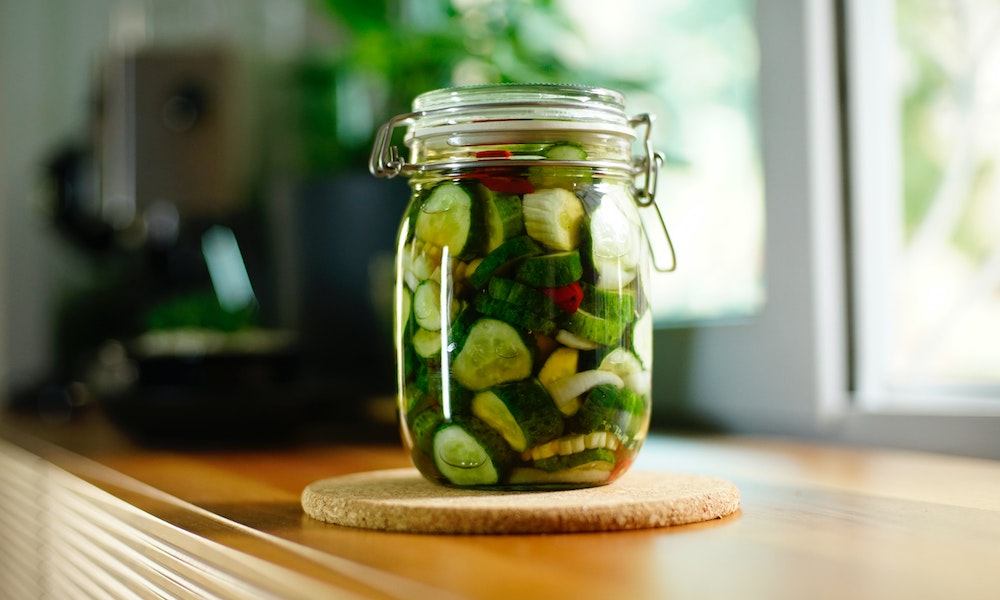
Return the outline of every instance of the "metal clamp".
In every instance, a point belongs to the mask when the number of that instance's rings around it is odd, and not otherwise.
[[[635,129],[644,126],[645,130],[641,138],[645,153],[637,162],[636,175],[643,175],[643,185],[636,188],[636,199],[638,206],[646,206],[654,203],[659,169],[664,160],[663,156],[654,152],[651,139],[651,134],[653,117],[647,113],[643,113],[630,118],[629,125]]]
[[[644,208],[652,208],[656,215],[659,228],[663,232],[670,257],[670,266],[663,267],[657,259],[658,253],[647,228],[646,238],[653,260],[653,266],[659,272],[671,272],[677,269],[676,253],[667,227],[661,211],[655,201],[658,182],[659,171],[666,159],[664,152],[654,152],[651,139],[653,117],[647,113],[642,113],[631,118],[629,122],[633,128],[644,126],[645,131],[641,138],[645,152],[645,156],[638,160],[635,172],[637,177],[642,176],[642,186],[635,186],[635,201],[640,210]]]
[[[650,208],[655,213],[658,224],[665,237],[666,245],[669,251],[670,261],[669,266],[660,265],[658,247],[653,241],[649,230],[643,219],[643,227],[646,231],[646,239],[652,258],[653,267],[659,272],[666,273],[675,271],[677,267],[677,259],[673,243],[661,211],[655,202],[651,201],[649,203],[639,205],[640,212],[648,212]],[[657,160],[662,160],[662,157],[657,153]]]
[[[392,134],[397,126],[410,124],[419,113],[405,113],[393,117],[378,129],[369,161],[369,170],[371,174],[377,177],[393,178],[401,173],[406,165],[405,159],[399,156],[398,148],[391,144]]]

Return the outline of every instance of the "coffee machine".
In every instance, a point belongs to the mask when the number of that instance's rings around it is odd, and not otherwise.
[[[60,154],[51,163],[56,224],[95,264],[94,284],[65,304],[59,316],[60,378],[127,431],[146,440],[191,441],[261,441],[320,423],[386,426],[394,416],[385,406],[394,391],[390,327],[393,240],[407,190],[378,188],[362,170],[303,180],[273,167],[274,153],[288,147],[288,119],[295,106],[275,102],[247,59],[223,44],[148,45],[111,53],[101,63],[89,143]]]

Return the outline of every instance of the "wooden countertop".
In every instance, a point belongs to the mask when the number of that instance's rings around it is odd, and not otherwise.
[[[1000,598],[1000,462],[921,453],[834,447],[755,437],[651,437],[634,468],[699,473],[727,478],[742,490],[741,511],[721,520],[672,528],[592,534],[488,536],[423,535],[375,532],[328,525],[305,516],[299,502],[301,490],[312,481],[350,472],[410,466],[402,447],[391,439],[361,444],[313,443],[259,450],[177,451],[137,447],[98,419],[51,427],[5,416],[0,425],[8,456],[39,461],[55,469],[39,489],[50,489],[54,480],[104,513],[129,523],[127,531],[148,541],[108,555],[145,565],[154,547],[180,564],[200,560],[209,566],[188,569],[211,587],[208,573],[228,573],[228,588],[281,597],[480,598]],[[53,526],[56,548],[60,547],[59,527]],[[164,575],[163,586],[181,584]],[[85,526],[69,542],[88,533]]]

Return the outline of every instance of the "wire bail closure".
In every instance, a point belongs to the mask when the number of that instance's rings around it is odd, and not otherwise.
[[[636,186],[635,200],[639,210],[651,208],[656,215],[659,228],[663,233],[670,256],[670,266],[662,266],[658,258],[657,246],[653,242],[650,235],[650,229],[643,219],[643,226],[647,233],[647,241],[653,260],[653,267],[659,272],[674,272],[677,267],[676,253],[665,221],[656,201],[659,172],[665,161],[665,155],[661,152],[655,152],[652,145],[651,136],[653,117],[647,113],[642,113],[628,120],[632,128],[645,127],[645,131],[642,139],[645,155],[639,162],[637,166],[637,176],[641,175],[643,179],[642,187]]]
[[[393,178],[400,174],[406,165],[405,159],[401,158],[397,147],[391,144],[391,137],[397,126],[411,124],[415,118],[421,115],[421,113],[404,113],[393,117],[378,129],[369,161],[369,172],[376,177]]]
[[[628,119],[628,124],[632,129],[645,128],[641,140],[645,154],[633,165],[609,161],[565,160],[551,160],[538,157],[466,160],[428,164],[412,164],[399,154],[399,148],[390,142],[396,127],[412,125],[418,119],[456,112],[456,108],[442,108],[433,110],[405,113],[394,116],[378,129],[369,160],[369,170],[372,176],[391,179],[403,173],[422,172],[477,167],[537,166],[540,162],[557,167],[598,167],[630,170],[635,178],[641,179],[641,185],[635,185],[635,201],[639,209],[651,209],[655,213],[657,228],[663,232],[670,257],[670,266],[663,266],[658,259],[658,253],[649,233],[650,229],[643,218],[643,226],[647,232],[647,241],[653,260],[653,267],[659,272],[673,272],[677,266],[676,253],[663,216],[655,200],[660,169],[665,162],[665,154],[653,150],[651,135],[653,116],[647,113],[642,113]],[[551,102],[544,104],[549,107],[554,106]]]

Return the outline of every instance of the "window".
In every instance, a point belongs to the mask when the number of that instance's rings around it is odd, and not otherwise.
[[[887,343],[879,320],[890,314],[878,269],[888,269],[885,230],[877,229],[886,215],[862,216],[863,208],[886,207],[860,191],[889,198],[883,186],[902,185],[889,174],[893,158],[881,145],[895,133],[875,126],[885,119],[886,104],[861,97],[858,90],[878,90],[880,86],[863,86],[852,69],[877,66],[876,56],[862,45],[886,41],[872,30],[880,20],[887,2],[757,0],[756,24],[760,50],[760,118],[764,181],[766,193],[764,263],[766,301],[752,319],[726,326],[657,330],[655,342],[654,417],[661,424],[692,420],[728,431],[800,436],[846,443],[885,445],[1000,458],[1000,414],[983,409],[934,411],[910,403],[873,402],[854,386],[871,374],[870,366],[853,370],[852,365],[863,365]],[[846,115],[841,111],[841,67],[850,92]],[[845,130],[870,136],[845,148]],[[846,61],[838,57],[838,41],[844,41]],[[874,160],[867,150],[883,161],[881,169],[871,169]],[[866,304],[885,309],[881,316],[866,310]],[[839,6],[844,8],[843,30],[838,25]]]
[[[762,259],[764,231],[764,205],[757,104],[758,59],[752,0],[715,0],[695,2],[564,0],[564,11],[583,43],[566,49],[566,61],[575,67],[643,84],[628,96],[628,109],[634,113],[649,112],[655,116],[654,146],[668,155],[668,163],[659,180],[659,201],[678,256],[678,271],[653,277],[654,308],[659,324],[675,325],[681,322],[742,318],[754,314],[764,301]]]
[[[1000,411],[1000,259],[1000,137],[1000,37],[1000,4],[979,0],[898,0],[864,4],[851,2],[847,13],[849,115],[853,181],[855,262],[859,343],[858,385],[862,401],[871,407],[914,406],[941,412]]]

